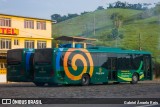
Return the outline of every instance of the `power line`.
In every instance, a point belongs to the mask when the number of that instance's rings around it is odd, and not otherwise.
[[[95,22],[96,24],[95,14],[94,15],[94,37],[96,33],[95,30],[95,25],[96,27]]]
[[[139,50],[141,50],[141,34],[139,32]]]

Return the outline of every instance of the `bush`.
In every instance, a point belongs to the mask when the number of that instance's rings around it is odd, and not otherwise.
[[[156,62],[154,64],[154,69],[153,70],[155,77],[156,78],[160,78],[160,63]]]

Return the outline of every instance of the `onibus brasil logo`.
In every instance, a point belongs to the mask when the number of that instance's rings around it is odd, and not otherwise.
[[[36,98],[36,100],[30,99],[2,99],[2,103],[0,104],[42,104],[42,101],[41,100],[37,100]]]

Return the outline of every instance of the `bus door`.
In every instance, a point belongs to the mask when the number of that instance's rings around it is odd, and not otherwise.
[[[117,80],[117,58],[115,57],[109,57],[108,60],[108,72],[109,70],[108,77],[109,75],[108,79],[111,80]]]
[[[152,79],[152,72],[151,61],[151,57],[146,55],[146,56],[143,57],[144,65],[143,67],[144,71],[144,79]]]

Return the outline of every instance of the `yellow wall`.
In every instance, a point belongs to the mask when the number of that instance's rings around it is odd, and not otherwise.
[[[34,40],[34,47],[36,50],[37,46],[37,42],[40,41],[46,41],[46,48],[51,48],[52,46],[52,37],[51,32],[52,28],[51,30],[52,21],[50,20],[48,20],[36,18],[27,17],[19,16],[10,15],[0,14],[0,18],[10,18],[11,20],[11,27],[1,26],[0,27],[1,28],[15,28],[19,30],[19,34],[15,35],[10,35],[0,34],[0,39],[4,38],[9,39],[11,39],[11,49],[22,48],[26,47],[25,46],[25,40]],[[6,82],[6,68],[2,68],[1,66],[0,71],[0,82]],[[34,22],[34,29],[24,28],[24,20],[33,20]],[[37,29],[37,21],[45,21],[46,23],[46,30]],[[0,63],[4,65],[5,63],[6,65],[6,59],[0,59]],[[14,45],[14,39],[18,39],[19,43],[19,45]],[[0,56],[5,50],[5,54],[8,49],[0,49]]]
[[[0,18],[2,17],[7,18],[11,18],[11,27],[0,26],[0,28],[15,28],[19,30],[19,34],[17,35],[8,35],[0,34],[0,38],[9,38],[13,40],[11,41],[12,45],[11,47],[12,49],[19,48],[24,48],[25,39],[26,40],[34,40],[35,45],[34,43],[35,48],[37,48],[37,42],[38,40],[45,41],[47,42],[47,46],[45,47],[50,48],[52,47],[52,40],[51,29],[52,31],[51,27],[52,23],[51,20],[47,20],[43,19],[35,18],[19,16],[9,15],[0,14]],[[24,28],[24,20],[33,20],[34,22],[34,29]],[[45,21],[46,23],[46,30],[43,30],[37,29],[37,21]],[[17,46],[18,45],[14,45],[14,39],[18,39],[20,44]]]
[[[24,47],[25,43],[25,40],[34,40],[34,45],[36,50],[37,46],[37,42],[40,41],[46,41],[47,44],[45,45],[47,45],[46,48],[51,48],[52,46],[52,39],[48,38],[36,38],[22,37],[13,37],[15,36],[11,37],[9,36],[4,36],[0,35],[0,39],[1,38],[11,39],[11,44],[12,44],[11,48],[13,49],[20,48],[24,48],[25,46]],[[14,45],[14,39],[18,39],[19,41],[19,45]]]
[[[19,29],[19,36],[31,37],[46,38],[51,38],[51,21],[46,20],[42,20],[33,18],[28,17],[30,18],[23,18],[25,17],[20,18],[22,17],[10,16],[0,15],[0,17],[11,18],[11,28],[15,28]],[[37,30],[36,26],[36,22],[38,21],[46,21],[46,30]],[[24,28],[24,20],[34,20],[34,29],[32,29]]]
[[[6,60],[4,59],[0,59],[0,76],[2,74],[6,74],[6,69],[4,68],[4,64],[6,64]]]

